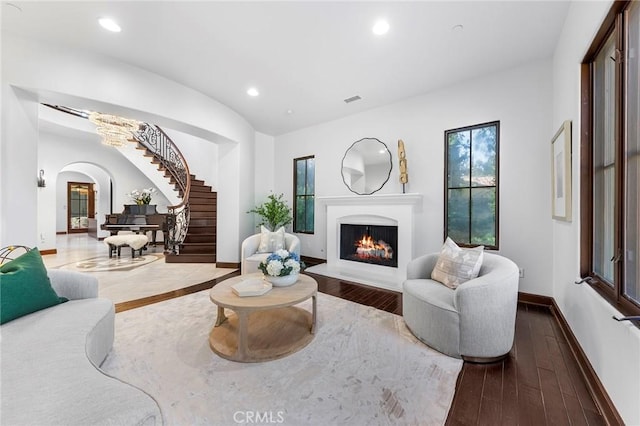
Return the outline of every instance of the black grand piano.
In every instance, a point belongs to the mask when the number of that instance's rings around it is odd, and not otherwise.
[[[101,229],[109,231],[111,235],[116,235],[120,231],[131,231],[137,233],[142,233],[151,232],[151,244],[157,246],[157,232],[162,230],[164,249],[168,250],[168,220],[169,214],[165,213],[158,213],[155,209],[156,205],[146,205],[146,214],[140,214],[134,211],[135,205],[125,205],[123,212],[119,214],[105,214],[105,223],[101,225]]]

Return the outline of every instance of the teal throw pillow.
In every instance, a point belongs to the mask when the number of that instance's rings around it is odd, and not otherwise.
[[[35,248],[7,263],[0,265],[0,325],[31,313],[59,304],[69,299],[60,298],[52,287],[44,264],[38,249]]]

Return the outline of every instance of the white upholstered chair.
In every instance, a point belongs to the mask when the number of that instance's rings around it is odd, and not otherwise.
[[[245,239],[242,244],[241,249],[241,273],[244,274],[259,272],[258,266],[263,261],[272,253],[268,252],[258,253],[258,248],[260,244],[261,234],[255,234]],[[295,253],[300,255],[300,241],[298,237],[292,234],[285,233],[284,248],[291,253]]]
[[[502,256],[486,253],[478,277],[465,282],[453,289],[431,279],[431,274],[438,259],[439,253],[429,254],[412,260],[407,267],[407,279],[403,284],[403,315],[406,325],[415,336],[429,346],[447,355],[473,362],[492,362],[501,359],[508,354],[512,347],[514,338],[519,274],[518,268],[514,262]]]

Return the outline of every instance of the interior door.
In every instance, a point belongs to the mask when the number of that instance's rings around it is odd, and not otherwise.
[[[68,198],[67,208],[68,218],[68,233],[73,233],[88,232],[89,218],[94,218],[95,210],[95,204],[94,183],[68,182],[67,186],[68,188],[67,192]]]

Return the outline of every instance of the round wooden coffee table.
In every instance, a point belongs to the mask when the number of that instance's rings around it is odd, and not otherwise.
[[[250,274],[231,278],[216,285],[210,290],[210,299],[218,307],[216,323],[209,335],[210,347],[215,353],[226,359],[242,362],[260,362],[280,358],[295,352],[304,347],[313,339],[316,322],[316,309],[317,283],[313,278],[301,274],[297,282],[289,287],[274,287],[264,295],[258,296],[241,297],[232,292],[231,286],[245,279],[261,278],[261,274]],[[312,297],[312,312],[294,306]],[[224,308],[234,311],[228,317],[225,313]]]

